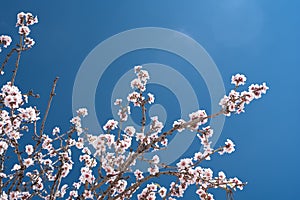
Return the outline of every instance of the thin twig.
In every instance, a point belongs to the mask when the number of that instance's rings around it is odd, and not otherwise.
[[[3,71],[5,66],[12,55],[16,50],[17,52],[17,48],[13,48],[7,55],[3,63],[2,64],[2,65],[0,69],[0,73]]]
[[[11,84],[14,85],[15,78],[19,67],[20,57],[21,59],[21,53],[23,49],[23,35],[20,35],[20,38],[19,49],[17,49],[18,54],[17,59],[15,65],[15,69],[13,71],[13,75],[11,80]]]
[[[52,100],[53,98],[54,95],[55,97],[55,90],[58,79],[58,78],[57,76],[54,80],[52,88],[48,102],[47,108],[42,121],[40,132],[40,136],[42,136],[45,126],[45,123],[50,109]]]

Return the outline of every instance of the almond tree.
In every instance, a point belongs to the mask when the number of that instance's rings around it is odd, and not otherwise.
[[[202,166],[202,162],[210,159],[211,155],[217,153],[221,155],[235,151],[235,144],[229,138],[222,147],[212,148],[210,139],[213,134],[213,129],[207,125],[209,119],[221,115],[239,114],[245,111],[245,106],[255,99],[259,99],[268,89],[265,83],[261,84],[251,84],[247,91],[238,92],[239,85],[245,85],[246,77],[240,74],[232,76],[231,82],[235,87],[220,100],[220,112],[208,115],[205,110],[199,110],[189,114],[188,118],[174,121],[172,128],[167,130],[157,116],[146,117],[146,105],[155,103],[155,96],[147,91],[147,83],[150,78],[149,73],[140,66],[134,66],[136,77],[131,83],[132,91],[125,100],[117,98],[114,104],[119,107],[118,119],[110,119],[103,126],[105,133],[97,135],[90,134],[81,124],[81,119],[87,115],[88,111],[84,108],[78,109],[77,115],[70,120],[71,126],[69,130],[61,131],[59,127],[55,127],[50,134],[45,130],[45,126],[58,79],[54,80],[45,114],[40,119],[40,112],[36,107],[26,106],[29,98],[36,98],[40,97],[31,90],[26,93],[22,93],[15,84],[21,53],[32,48],[35,43],[33,39],[29,37],[31,25],[38,23],[38,18],[30,13],[21,12],[17,16],[17,26],[19,30],[19,41],[15,47],[10,50],[2,64],[0,71],[3,76],[5,67],[13,54],[17,54],[13,73],[9,81],[1,87],[0,100],[0,200],[35,199],[45,199],[49,200],[60,199],[112,199],[116,200],[136,198],[140,200],[150,200],[158,198],[171,200],[184,197],[184,193],[189,186],[196,185],[196,195],[202,200],[210,200],[214,199],[210,191],[215,188],[220,188],[224,190],[228,199],[232,199],[232,192],[237,189],[242,190],[246,184],[235,177],[229,178],[221,171],[214,175],[212,170]],[[197,135],[204,150],[195,153],[193,157],[183,158],[173,165],[168,165],[160,161],[159,155],[155,155],[150,160],[143,157],[146,153],[161,150],[168,148],[168,137],[173,134],[179,134],[183,130],[188,130]],[[138,131],[134,126],[122,127],[123,122],[127,121],[131,107],[139,107],[142,114],[141,127]],[[141,160],[149,164],[148,172],[143,172],[139,169],[133,169],[137,160]],[[80,175],[75,183],[67,182],[70,171],[80,169]],[[7,49],[12,41],[11,37],[6,35],[0,35],[0,45]],[[173,177],[169,185],[162,185],[155,181],[162,176]],[[25,134],[32,136],[32,141],[27,144],[23,139]],[[76,158],[72,157],[72,152],[81,150],[81,155]],[[150,127],[145,126],[150,121]]]

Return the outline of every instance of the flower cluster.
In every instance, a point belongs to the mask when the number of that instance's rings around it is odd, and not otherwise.
[[[10,36],[5,35],[1,35],[0,38],[0,45],[3,45],[4,48],[6,48],[11,44],[12,40]],[[0,47],[0,53],[2,51]]]
[[[23,104],[23,98],[21,93],[17,87],[11,84],[11,82],[9,82],[1,88],[0,99],[1,97],[2,101],[6,107],[8,107],[12,109],[19,108],[19,106]]]
[[[238,114],[245,112],[245,104],[249,104],[252,100],[261,98],[261,94],[266,94],[266,92],[269,88],[266,84],[266,83],[261,84],[261,85],[257,84],[253,84],[248,87],[248,91],[237,92],[236,90],[237,89],[239,85],[244,85],[246,80],[246,76],[239,74],[234,75],[236,76],[232,76],[232,84],[236,85],[236,89],[232,90],[230,91],[229,95],[224,95],[224,96],[220,101],[219,105],[221,105],[224,113],[227,116],[229,116],[234,112]]]
[[[81,108],[77,110],[77,116],[73,117],[70,121],[75,127],[76,130],[79,136],[84,131],[81,125],[81,118],[79,117],[83,117],[87,116],[88,112],[86,108]],[[59,128],[58,130],[53,130],[53,133],[55,133],[59,132]]]
[[[32,38],[28,37],[29,34],[31,30],[30,30],[29,26],[33,25],[39,22],[37,16],[33,16],[32,13],[28,13],[20,12],[17,16],[17,20],[16,27],[19,27],[19,34],[24,37],[24,48],[31,48],[35,43],[35,42]]]
[[[246,75],[241,74],[237,74],[233,76],[232,75],[231,82],[231,83],[237,86],[244,85],[247,79],[245,76]]]
[[[135,105],[133,106],[140,106],[143,104],[147,103],[151,104],[154,103],[154,99],[155,99],[154,95],[150,93],[148,93],[148,97],[147,99],[143,96],[142,95],[142,91],[143,93],[146,89],[146,86],[147,82],[150,78],[148,71],[142,69],[142,66],[135,66],[134,69],[137,78],[131,81],[131,85],[132,89],[135,89],[139,91],[137,92],[135,91],[131,93],[127,96],[127,100],[132,103]]]

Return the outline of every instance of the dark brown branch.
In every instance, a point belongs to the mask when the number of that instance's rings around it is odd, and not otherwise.
[[[141,131],[143,134],[145,130],[146,120],[146,113],[145,102],[141,97],[141,101],[142,113],[142,119],[141,123],[142,123]],[[140,96],[142,96],[142,93],[140,93]]]

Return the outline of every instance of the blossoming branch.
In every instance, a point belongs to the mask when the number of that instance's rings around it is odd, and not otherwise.
[[[235,151],[235,145],[232,140],[227,139],[222,147],[213,148],[210,139],[213,135],[213,128],[207,125],[208,119],[221,115],[228,116],[245,112],[245,106],[254,100],[262,97],[268,89],[265,83],[250,85],[246,91],[238,92],[239,86],[244,85],[246,81],[246,76],[239,74],[232,76],[231,82],[235,87],[220,100],[220,112],[208,115],[205,110],[198,110],[189,114],[186,119],[179,119],[174,122],[171,129],[167,129],[157,116],[146,117],[146,104],[155,104],[155,95],[147,91],[147,84],[150,78],[149,73],[140,66],[134,66],[136,77],[130,84],[133,91],[124,99],[116,99],[114,105],[119,107],[118,119],[109,119],[103,126],[104,134],[92,135],[81,123],[82,119],[89,114],[86,108],[77,109],[77,115],[70,119],[71,126],[69,130],[62,131],[57,125],[51,130],[44,130],[58,78],[54,80],[50,94],[47,108],[43,118],[36,106],[26,106],[30,98],[39,96],[31,90],[23,94],[15,83],[16,74],[20,65],[19,61],[22,52],[33,47],[35,41],[29,37],[31,25],[38,23],[38,18],[30,13],[21,12],[17,16],[17,25],[20,39],[18,43],[7,55],[1,66],[0,73],[4,74],[4,68],[13,54],[18,54],[12,76],[1,89],[0,100],[0,200],[38,199],[48,200],[63,199],[95,199],[99,200],[110,199],[118,200],[135,198],[142,200],[166,199],[171,200],[184,197],[185,190],[193,185],[197,186],[195,192],[200,200],[213,200],[214,198],[211,192],[214,188],[219,188],[225,191],[228,199],[236,189],[242,190],[246,183],[235,177],[227,177],[223,171],[215,173],[209,168],[203,167],[203,161],[211,159],[211,155],[217,153],[221,155]],[[198,138],[203,150],[194,153],[192,157],[182,158],[171,166],[162,162],[160,156],[154,155],[150,160],[143,156],[148,152],[154,152],[168,148],[168,140],[171,134],[179,134],[184,130],[188,130]],[[128,120],[132,107],[139,108],[141,113],[141,128],[138,129],[131,125],[123,127],[124,122]],[[11,37],[4,35],[0,35],[0,43],[4,48],[8,48],[12,41]],[[138,160],[145,162],[149,165],[147,172],[133,168]],[[169,185],[163,185],[157,181],[160,176],[167,176],[171,177]],[[67,182],[73,170],[81,173],[75,182]],[[25,134],[31,136],[32,141],[24,141]],[[80,151],[80,155],[76,158],[72,153]],[[151,126],[145,126],[149,122]]]

